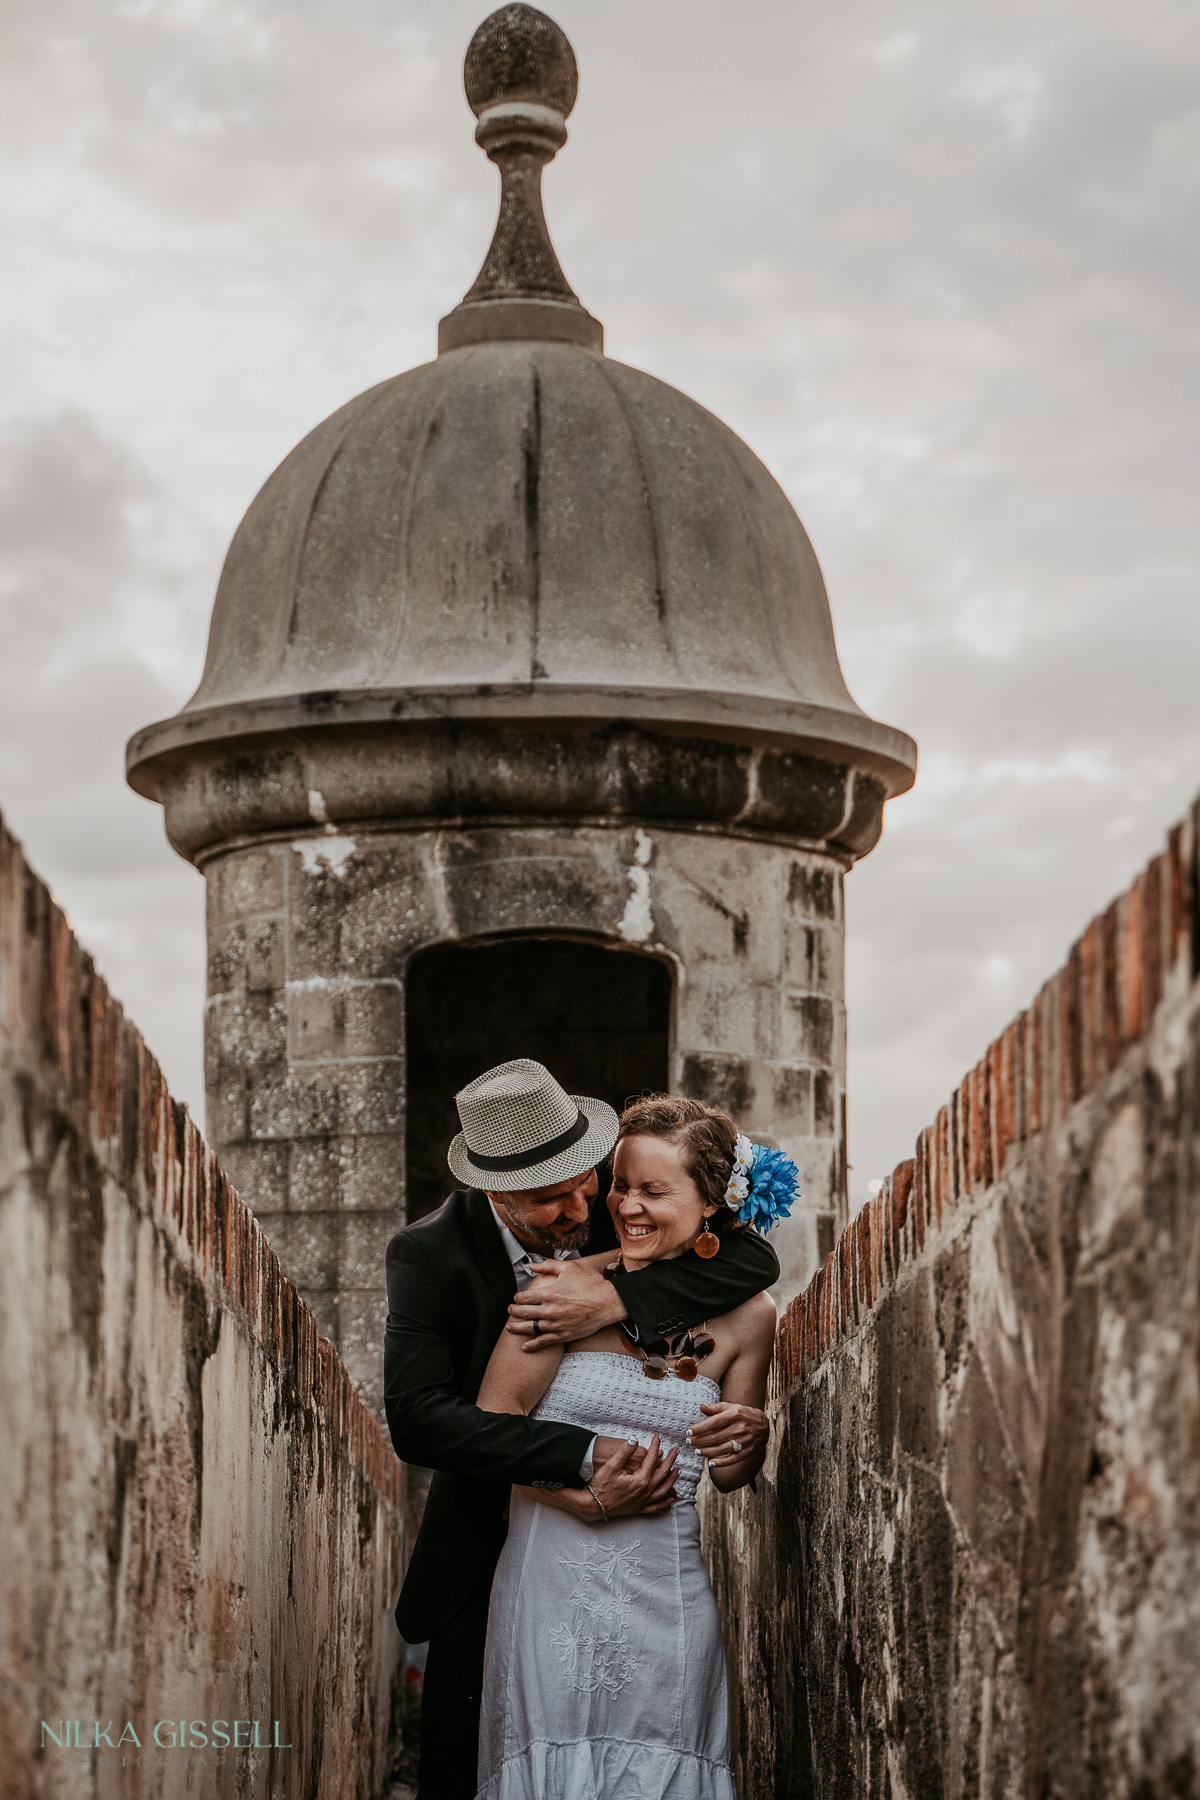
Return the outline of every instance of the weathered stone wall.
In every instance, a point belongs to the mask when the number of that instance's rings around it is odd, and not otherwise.
[[[784,1318],[774,1372],[774,1445],[758,1494],[706,1500],[706,1533],[740,1693],[742,1800],[772,1796],[1189,1797],[1200,1791],[1200,943],[1194,814],[1124,896],[1095,920],[1033,1005],[994,1044]]]
[[[40,1796],[256,1796],[260,1800],[376,1800],[387,1771],[392,1677],[401,1644],[390,1617],[403,1563],[401,1472],[376,1423],[264,1238],[72,936],[64,918],[0,824],[0,1371],[4,1432],[0,1473],[0,1791],[6,1800]],[[234,1752],[154,1746],[156,1721],[212,1722],[258,1721],[258,1750]]]
[[[801,1167],[806,1204],[778,1234],[786,1298],[802,1288],[829,1249],[844,1212],[843,858],[764,841],[699,831],[581,826],[400,831],[362,823],[325,828],[197,857],[208,883],[207,1126],[214,1146],[319,1322],[374,1405],[380,1407],[378,1338],[386,1242],[405,1219],[405,987],[411,957],[431,944],[482,941],[523,932],[583,938],[662,958],[674,972],[671,1085],[731,1109],[747,1128],[780,1143]],[[497,1040],[490,1061],[512,1053]],[[326,810],[314,787],[314,811]]]

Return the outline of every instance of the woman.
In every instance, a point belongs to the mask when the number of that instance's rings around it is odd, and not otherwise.
[[[483,1409],[563,1420],[638,1442],[677,1474],[675,1494],[639,1516],[607,1519],[590,1490],[513,1489],[508,1536],[492,1589],[480,1732],[480,1800],[731,1800],[726,1673],[716,1608],[700,1553],[695,1494],[706,1459],[689,1445],[690,1430],[706,1414],[723,1422],[717,1443],[706,1452],[711,1480],[724,1493],[747,1484],[762,1465],[763,1453],[743,1446],[748,1419],[761,1419],[775,1328],[775,1305],[764,1293],[671,1346],[669,1357],[648,1357],[614,1326],[558,1351],[526,1356],[516,1338],[502,1334],[477,1399]],[[795,1193],[795,1166],[741,1137],[728,1117],[691,1100],[657,1096],[635,1102],[621,1117],[610,1200],[622,1261],[630,1271],[697,1246],[700,1254],[719,1254],[721,1237],[752,1219],[762,1228],[784,1213]]]

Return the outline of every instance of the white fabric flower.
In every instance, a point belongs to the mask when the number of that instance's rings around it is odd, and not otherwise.
[[[732,1172],[723,1197],[725,1205],[737,1211],[749,1195],[755,1148],[751,1140],[742,1133],[738,1133],[735,1140]]]

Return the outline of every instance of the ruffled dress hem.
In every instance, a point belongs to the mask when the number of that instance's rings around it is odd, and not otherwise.
[[[506,1759],[478,1792],[477,1800],[541,1800],[548,1794],[558,1800],[594,1800],[601,1794],[608,1800],[736,1800],[729,1764],[667,1746],[608,1737],[564,1741],[534,1740]]]

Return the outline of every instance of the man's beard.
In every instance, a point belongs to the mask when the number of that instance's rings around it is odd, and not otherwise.
[[[581,1250],[586,1243],[590,1232],[590,1218],[567,1230],[557,1230],[537,1225],[520,1214],[511,1199],[506,1203],[510,1223],[521,1238],[530,1240],[538,1250],[550,1256],[565,1250]]]

